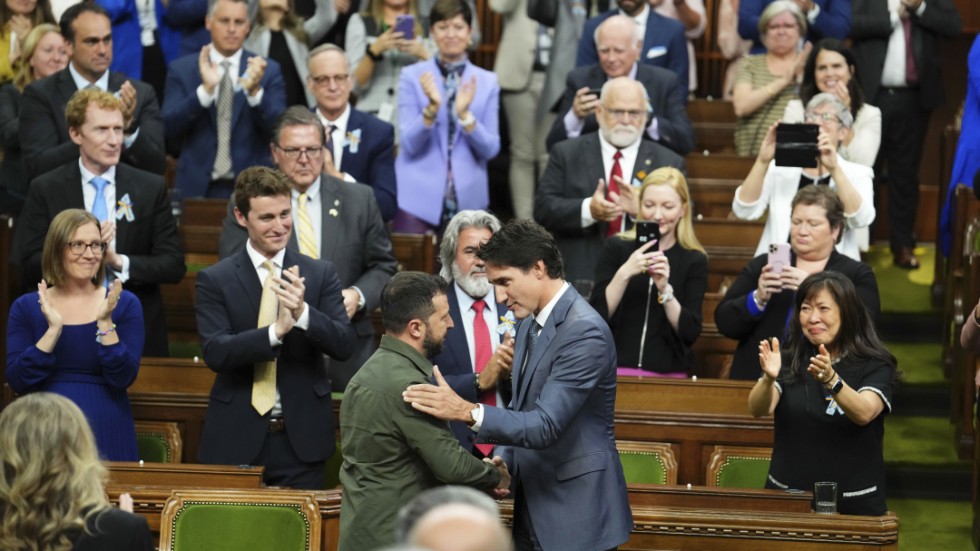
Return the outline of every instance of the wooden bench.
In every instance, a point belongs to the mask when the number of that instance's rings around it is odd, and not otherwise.
[[[720,152],[727,152],[734,153],[736,119],[731,101],[717,100],[693,99],[688,102],[687,112],[692,124],[696,139],[695,152],[702,152],[707,150],[713,153]]]
[[[693,208],[694,220],[705,218],[730,218],[731,208],[736,188],[741,185],[743,179],[703,178],[690,178],[688,182]]]
[[[186,463],[174,464],[130,462],[106,462],[109,472],[109,480],[108,485],[122,488],[151,487],[175,488],[180,487],[253,489],[262,487],[263,468],[254,466],[212,465]]]
[[[736,155],[732,153],[714,153],[706,155],[700,152],[695,152],[685,156],[686,171],[688,178],[709,178],[742,180],[747,176],[755,161],[755,157],[745,157]]]
[[[418,234],[392,233],[390,237],[392,243],[393,253],[398,262],[398,271],[419,271],[431,274],[437,274],[436,261],[436,236],[432,233]]]

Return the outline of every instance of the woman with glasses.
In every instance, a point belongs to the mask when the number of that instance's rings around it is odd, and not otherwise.
[[[776,0],[767,6],[760,17],[758,27],[761,39],[766,48],[766,53],[744,56],[738,64],[732,95],[733,108],[737,117],[735,140],[736,151],[739,155],[748,156],[756,155],[770,125],[778,120],[789,101],[797,96],[796,86],[801,76],[810,47],[809,43],[802,47],[802,41],[807,31],[807,21],[795,2],[788,0]]]
[[[846,216],[838,251],[856,260],[861,260],[855,228],[868,227],[876,218],[873,197],[873,170],[869,167],[844,160],[837,150],[849,135],[853,124],[853,118],[849,110],[836,95],[820,92],[807,103],[805,121],[819,126],[817,168],[807,168],[776,166],[774,159],[777,123],[768,128],[754,164],[742,185],[737,188],[732,205],[733,212],[738,219],[755,220],[768,213],[764,232],[756,250],[756,255],[766,252],[771,243],[786,243],[790,228],[790,210],[793,197],[800,188],[811,184],[828,185],[837,192],[842,202]]]
[[[19,297],[10,308],[7,339],[7,382],[18,395],[44,391],[60,394],[74,401],[86,415],[92,427],[100,454],[107,461],[137,461],[135,430],[127,390],[136,378],[143,347],[144,329],[141,305],[135,295],[123,290],[119,279],[106,288],[105,243],[101,239],[100,225],[92,213],[79,209],[66,209],[54,218],[47,232],[42,257],[43,280],[37,284],[37,291]]]

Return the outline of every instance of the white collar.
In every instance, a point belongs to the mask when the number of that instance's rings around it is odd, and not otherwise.
[[[314,182],[309,186],[305,192],[308,198],[312,199],[316,199],[319,193],[321,186],[321,176],[318,176]],[[293,188],[291,192],[293,201],[298,200],[300,193],[297,189]]]
[[[232,77],[238,77],[243,50],[241,48],[231,55],[232,56],[225,57],[219,53],[212,43],[211,43],[209,59],[218,68],[223,61],[230,61],[230,66],[229,68],[232,72]]]
[[[81,90],[93,84],[101,90],[108,91],[109,79],[109,70],[105,71],[94,83],[89,81],[76,70],[72,61],[68,65],[69,72],[76,86],[76,90]]]
[[[264,255],[257,251],[253,246],[250,239],[246,243],[246,251],[251,261],[253,266],[256,270],[261,267],[264,262],[268,260],[272,261],[276,268],[281,269],[284,262],[285,248],[278,251],[271,259],[267,259]]]
[[[535,321],[543,328],[555,306],[560,299],[570,286],[568,282],[564,280],[562,286],[552,299],[543,307],[539,313],[534,316]]]
[[[351,111],[349,102],[345,107],[345,109],[337,119],[333,121],[328,120],[318,108],[317,113],[324,125],[326,131],[329,131],[329,125],[333,125],[346,134],[346,131]]]
[[[88,184],[94,177],[100,177],[107,181],[111,185],[115,185],[115,175],[116,169],[115,165],[110,167],[102,174],[95,174],[87,169],[82,162],[80,157],[78,162],[83,184]]]

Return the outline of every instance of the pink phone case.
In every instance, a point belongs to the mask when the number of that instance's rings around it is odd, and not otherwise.
[[[790,243],[773,243],[769,245],[768,259],[768,263],[772,268],[774,272],[779,273],[782,271],[783,266],[791,266]]]

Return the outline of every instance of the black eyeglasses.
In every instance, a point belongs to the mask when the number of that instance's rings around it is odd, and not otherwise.
[[[90,248],[94,255],[99,256],[105,252],[107,245],[105,242],[97,241],[91,243],[87,243],[80,241],[72,241],[66,244],[71,253],[77,256],[81,256],[87,248]]]
[[[309,148],[284,148],[277,145],[276,147],[280,150],[287,159],[295,161],[299,159],[301,155],[306,155],[308,159],[319,158],[323,152],[323,147]]]

